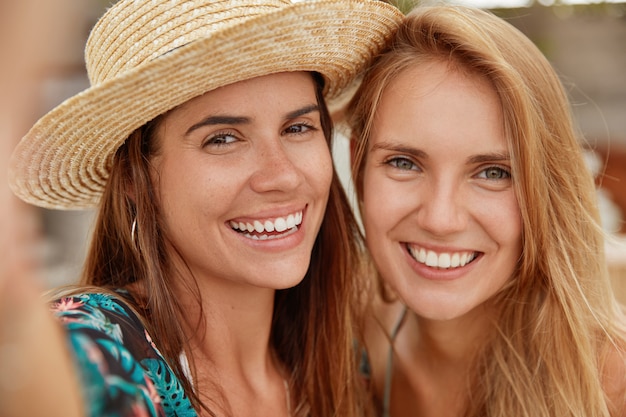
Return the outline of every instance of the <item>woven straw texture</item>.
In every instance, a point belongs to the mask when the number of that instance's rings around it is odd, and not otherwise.
[[[86,46],[85,57],[91,87],[64,102],[39,120],[17,146],[12,157],[9,175],[9,185],[15,194],[28,203],[52,209],[83,209],[97,206],[108,177],[113,155],[130,133],[155,117],[207,91],[245,79],[285,71],[318,71],[326,80],[325,97],[333,100],[351,83],[385,44],[397,27],[403,15],[395,8],[377,0],[324,0],[293,3],[277,0],[122,0],[108,10],[93,29]]]

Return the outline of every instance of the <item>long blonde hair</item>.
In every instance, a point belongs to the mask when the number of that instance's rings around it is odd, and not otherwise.
[[[370,129],[383,91],[398,74],[408,67],[442,59],[458,68],[484,77],[491,82],[500,99],[505,130],[512,159],[513,181],[523,220],[523,249],[515,277],[492,300],[499,311],[494,317],[496,332],[479,354],[471,376],[466,416],[608,416],[610,407],[603,389],[603,370],[606,351],[625,346],[622,313],[612,294],[604,257],[604,236],[600,226],[594,183],[583,158],[581,142],[573,123],[567,96],[556,72],[536,46],[516,28],[489,12],[464,6],[417,7],[408,15],[389,48],[379,57],[366,75],[347,112],[356,146],[352,170],[358,196],[363,194],[362,176]]]

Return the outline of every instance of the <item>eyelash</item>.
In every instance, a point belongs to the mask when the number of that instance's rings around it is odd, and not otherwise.
[[[493,181],[506,180],[511,178],[511,170],[502,166],[494,165],[483,168],[480,170],[477,176],[484,179]],[[416,163],[409,158],[401,156],[398,156],[387,159],[384,163],[396,169],[403,171],[408,171],[413,170],[418,171],[420,169]],[[486,175],[491,170],[497,170],[500,175],[498,178],[491,178]],[[400,164],[406,164],[403,168]]]
[[[202,146],[213,146],[217,147],[226,146],[232,143],[238,139],[232,132],[222,131],[224,132],[218,132],[208,137]],[[229,137],[235,139],[230,141],[225,141],[224,139]]]
[[[317,129],[313,126],[309,124],[304,122],[299,122],[301,123],[295,123],[291,125],[290,125],[283,131],[287,134],[303,134],[310,130],[315,130]],[[289,130],[295,128],[304,128],[299,131],[295,132],[289,132],[291,131]]]
[[[237,141],[237,136],[231,132],[227,131],[219,132],[214,134],[207,138],[203,145],[204,146],[217,146],[215,147],[227,146]],[[317,130],[315,127],[307,123],[296,123],[288,126],[284,131],[285,134],[291,134],[298,135],[303,134],[311,130]],[[226,137],[234,138],[234,140],[224,141]],[[301,130],[294,132],[290,130],[296,128]]]
[[[479,172],[479,177],[483,178],[487,180],[492,180],[497,181],[502,180],[506,180],[511,178],[511,170],[504,167],[495,165],[493,166],[489,166],[483,169]],[[497,170],[501,177],[497,178],[491,178],[486,175],[486,173],[491,170]],[[506,177],[502,177],[503,174]],[[481,174],[485,174],[484,176]]]
[[[413,170],[418,168],[417,164],[407,157],[397,156],[396,157],[392,157],[384,161],[384,163],[397,169],[404,171]],[[403,164],[409,164],[410,168],[398,166],[402,163]]]

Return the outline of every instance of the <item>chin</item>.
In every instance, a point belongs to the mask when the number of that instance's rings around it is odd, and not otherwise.
[[[277,290],[281,290],[291,288],[296,286],[300,284],[303,280],[306,274],[308,267],[306,268],[296,268],[290,269],[286,271],[281,272],[277,271],[273,274],[269,273],[265,276],[270,279],[266,280],[266,285],[273,288]]]

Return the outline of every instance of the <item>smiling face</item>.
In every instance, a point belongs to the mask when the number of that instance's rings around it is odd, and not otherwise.
[[[222,285],[248,285],[274,289],[290,287],[299,283],[307,271],[313,246],[324,215],[333,173],[330,153],[321,125],[313,78],[309,73],[296,72],[270,75],[232,84],[207,93],[190,101],[168,113],[157,127],[158,151],[152,162],[158,196],[167,235],[171,245],[181,256],[200,283],[207,280]]]
[[[368,246],[382,276],[413,311],[426,319],[443,320],[461,317],[494,295],[512,275],[521,253],[521,217],[510,174],[511,163],[503,128],[503,120],[498,97],[490,83],[482,78],[450,69],[446,63],[436,62],[428,65],[408,67],[385,90],[374,119],[363,174],[363,218]]]

